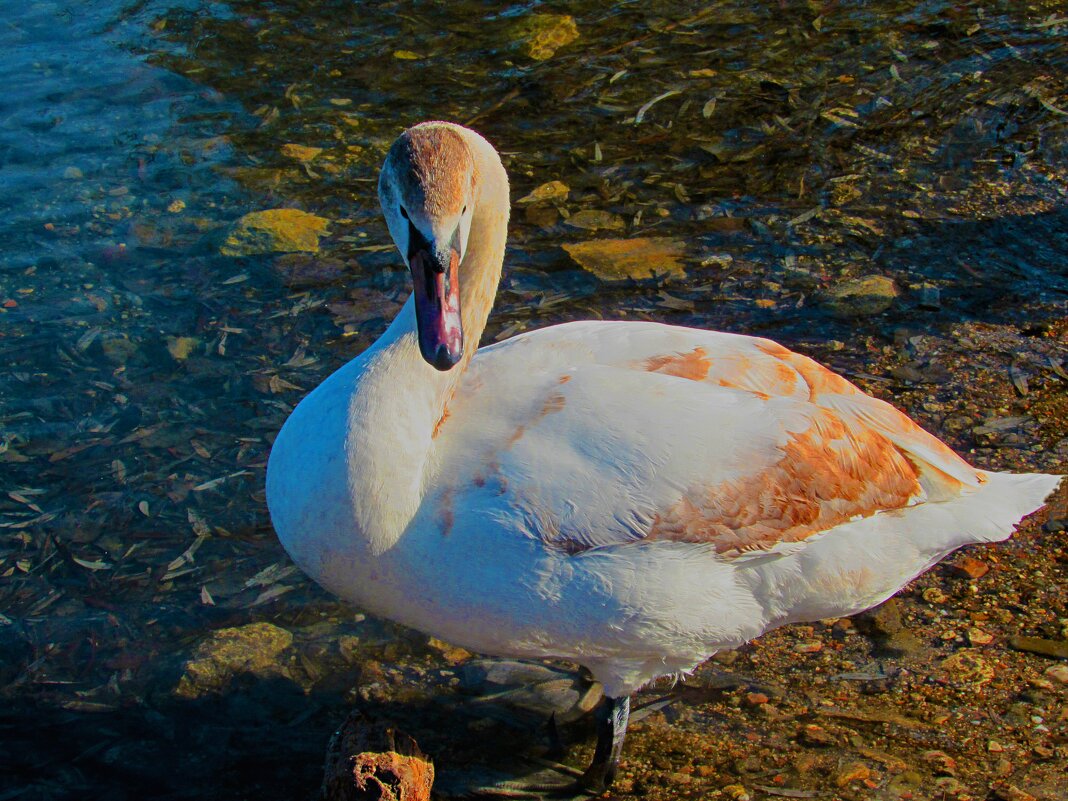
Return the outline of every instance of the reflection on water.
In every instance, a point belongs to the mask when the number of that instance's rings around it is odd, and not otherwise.
[[[386,147],[404,126],[430,117],[469,122],[501,147],[518,199],[553,180],[567,185],[516,208],[505,279],[488,338],[578,317],[622,317],[766,333],[862,375],[870,351],[895,345],[894,331],[936,332],[963,320],[1048,326],[1064,316],[1068,62],[1059,3],[622,3],[569,3],[551,10],[574,18],[533,17],[530,5],[276,2],[54,2],[12,4],[0,25],[0,59],[9,78],[0,101],[0,356],[0,460],[5,478],[0,508],[0,691],[11,707],[0,723],[32,744],[13,759],[15,798],[141,796],[161,781],[170,795],[291,797],[313,785],[323,737],[355,678],[449,684],[440,653],[417,637],[353,615],[302,579],[273,539],[263,501],[263,474],[271,439],[299,397],[377,336],[408,290],[375,208],[374,181]],[[268,619],[295,635],[273,680],[188,714],[172,692],[183,659],[206,631]],[[331,220],[320,256],[221,256],[217,247],[228,226],[247,211],[297,207]],[[573,262],[561,245],[618,236],[680,238],[684,275],[605,283]],[[841,313],[833,293],[850,279],[873,274],[891,277],[900,293],[885,314]],[[70,725],[96,714],[99,726]]]

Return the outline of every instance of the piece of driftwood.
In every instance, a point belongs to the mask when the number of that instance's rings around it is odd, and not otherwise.
[[[321,791],[321,801],[429,801],[434,777],[434,767],[413,738],[383,723],[377,722],[359,710],[354,710],[333,736],[328,747]]]

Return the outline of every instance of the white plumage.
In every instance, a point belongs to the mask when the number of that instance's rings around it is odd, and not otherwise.
[[[893,407],[862,393],[840,377],[768,340],[649,323],[576,322],[527,333],[473,353],[498,282],[507,222],[507,180],[496,153],[479,135],[457,126],[434,122],[407,131],[388,158],[379,190],[391,232],[409,266],[434,290],[434,277],[413,242],[424,242],[441,260],[438,307],[463,316],[464,353],[424,319],[414,295],[379,341],[309,394],[293,413],[274,445],[268,472],[268,503],[279,537],[298,565],[326,588],[359,606],[477,652],[511,656],[568,658],[589,667],[610,697],[623,697],[657,676],[692,669],[719,649],[734,647],[786,622],[849,614],[871,607],[961,545],[1005,539],[1020,518],[1039,507],[1061,477],[989,473],[971,467]],[[450,370],[427,362],[459,360]],[[453,262],[441,244],[452,238]]]

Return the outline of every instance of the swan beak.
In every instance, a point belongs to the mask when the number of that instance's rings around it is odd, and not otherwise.
[[[413,279],[419,344],[422,357],[437,370],[447,371],[460,361],[463,354],[463,341],[458,274],[461,260],[459,230],[443,246],[428,240],[410,223],[409,238],[409,265]]]

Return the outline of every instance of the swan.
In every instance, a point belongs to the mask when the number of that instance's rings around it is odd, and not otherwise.
[[[509,213],[509,181],[497,152],[480,134],[455,124],[431,121],[408,129],[391,145],[377,190],[390,234],[410,271],[415,289],[383,336],[328,378],[297,405],[273,444],[267,471],[267,503],[279,539],[298,567],[326,589],[364,609],[476,652],[512,657],[569,659],[586,667],[604,687],[595,757],[578,784],[581,791],[598,795],[611,784],[619,761],[633,692],[655,678],[690,671],[719,650],[734,648],[779,625],[856,613],[885,600],[910,580],[964,544],[1002,540],[1056,488],[1061,476],[988,472],[971,466],[902,413],[811,360],[767,339],[644,322],[581,321],[547,327],[478,349],[501,275]]]

